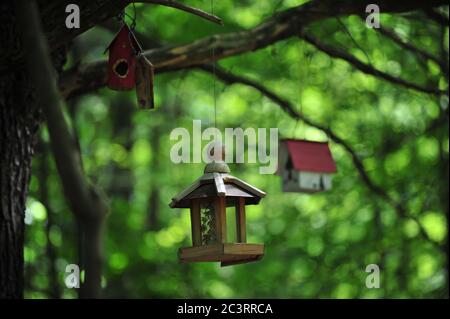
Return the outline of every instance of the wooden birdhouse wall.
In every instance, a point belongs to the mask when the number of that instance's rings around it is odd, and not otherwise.
[[[309,172],[303,171],[298,173],[299,177],[298,178],[298,185],[301,189],[313,191],[322,191],[331,189],[331,175],[325,173]]]
[[[117,90],[129,90],[135,88],[136,49],[138,51],[138,45],[136,40],[132,34],[129,28],[125,25],[119,32],[112,42],[109,47],[108,74],[108,87]]]

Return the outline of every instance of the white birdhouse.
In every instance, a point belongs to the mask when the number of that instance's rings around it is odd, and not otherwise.
[[[297,192],[314,193],[328,190],[332,188],[332,175],[337,171],[336,166],[327,142],[320,142],[301,140],[290,139],[280,140],[279,158],[277,175],[281,176],[282,180],[282,188],[283,192]]]

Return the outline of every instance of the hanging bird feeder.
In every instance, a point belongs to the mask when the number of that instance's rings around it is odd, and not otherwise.
[[[280,140],[279,163],[277,174],[282,177],[282,188],[283,192],[292,192],[315,193],[332,189],[332,175],[337,171],[335,162],[333,158],[327,142],[319,142],[303,140],[290,139]]]
[[[262,258],[264,254],[264,245],[247,243],[246,242],[245,205],[257,205],[264,196],[264,192],[231,175],[228,165],[222,161],[213,161],[205,167],[204,174],[190,186],[175,196],[170,204],[170,208],[190,208],[192,239],[193,246],[179,249],[178,254],[180,262],[221,262],[221,266],[231,265],[256,261]],[[227,236],[227,215],[233,213],[233,207],[235,212],[236,228],[236,241],[230,240]]]

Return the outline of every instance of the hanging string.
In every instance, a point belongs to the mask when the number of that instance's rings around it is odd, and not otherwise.
[[[217,130],[217,110],[216,91],[216,68],[215,49],[215,45],[213,42],[212,52],[213,72],[213,93],[214,113],[214,126]],[[214,15],[214,0],[211,0],[211,14]],[[216,139],[217,137],[217,131],[216,133]]]
[[[302,119],[298,118],[297,119],[294,126],[292,134],[291,133],[292,138],[294,138],[295,140],[296,136],[296,133],[298,125],[301,120]]]
[[[133,32],[136,26],[136,9],[134,1],[132,4],[133,8],[133,15],[132,19],[131,16],[127,14],[127,15],[131,20],[130,28]]]
[[[129,18],[131,20],[130,27],[131,30],[134,30],[136,25],[136,7],[134,2],[132,3],[133,9],[133,16],[132,16],[125,11],[127,10],[124,9],[118,13],[117,17],[116,15],[117,20],[121,22],[122,24],[126,24],[125,17]]]
[[[134,2],[132,3],[133,9],[133,16],[132,16],[124,11],[124,15],[128,17],[131,21],[130,25],[129,26],[130,31],[128,35],[129,41],[135,56],[139,56],[143,52],[142,48],[139,43],[136,39],[136,37],[134,34],[134,32],[136,25],[137,16],[135,3]],[[122,22],[125,24],[125,21]]]
[[[299,39],[298,44],[298,62],[299,60],[298,67],[299,67],[298,72],[298,97],[299,111],[300,117],[298,118],[294,128],[294,132],[296,132],[298,125],[300,121],[300,139],[305,139],[304,128],[304,121],[302,120],[303,114],[302,91],[301,72],[301,57],[303,52],[303,48],[301,44],[302,43]],[[301,28],[299,23],[297,23],[297,33],[299,36],[301,32]],[[295,133],[293,134],[294,138],[295,138]],[[308,61],[308,67],[310,61]]]
[[[298,93],[299,113],[302,118],[303,117],[303,113],[302,92],[301,73],[301,66],[299,62],[298,79],[299,83],[298,84]],[[305,121],[301,120],[300,125],[300,137],[301,139],[305,139],[304,133],[304,122]],[[300,58],[303,52],[300,41],[299,40],[298,47],[299,61],[301,60]]]
[[[117,14],[116,19],[123,24],[124,24],[125,11],[123,10],[121,11]]]

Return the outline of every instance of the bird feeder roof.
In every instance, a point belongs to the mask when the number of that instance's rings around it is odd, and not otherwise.
[[[188,187],[179,193],[174,197],[169,205],[172,208],[187,208],[191,207],[191,200],[196,199],[221,196],[227,198],[227,206],[231,206],[234,205],[233,198],[244,197],[246,205],[254,205],[259,203],[260,199],[264,197],[266,193],[240,179],[229,174],[229,170],[225,163],[216,163],[212,162],[206,166],[204,175],[199,178]]]
[[[328,142],[321,142],[290,139],[286,139],[281,141],[284,145],[285,144],[293,165],[293,168],[298,171],[304,171],[326,173],[335,173],[337,170],[336,165],[329,148]]]

